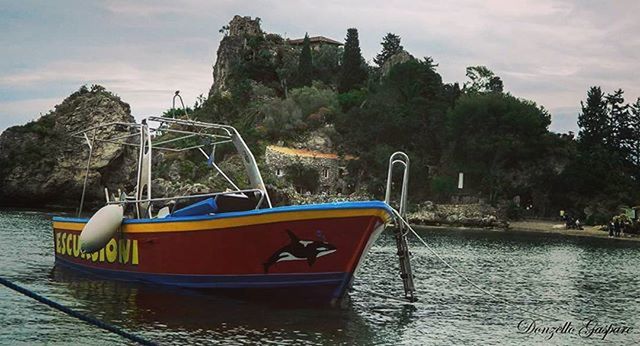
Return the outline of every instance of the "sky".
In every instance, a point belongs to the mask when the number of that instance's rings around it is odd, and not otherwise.
[[[262,30],[291,38],[321,35],[343,41],[348,27],[358,28],[363,56],[370,62],[379,51],[381,38],[389,32],[399,35],[406,50],[416,57],[432,56],[445,83],[466,82],[465,71],[466,66],[484,65],[501,77],[507,91],[515,96],[534,101],[552,114],[551,130],[557,132],[577,131],[576,119],[588,88],[597,84],[607,93],[623,88],[627,102],[634,102],[640,95],[640,38],[640,1],[542,0],[381,1],[377,0],[353,1],[262,0],[244,1],[200,0],[170,1],[165,0],[43,1],[0,1],[0,131],[38,118],[84,84],[101,84],[131,105],[133,115],[139,118],[159,114],[171,106],[173,92],[179,89],[187,104],[193,104],[197,96],[207,94],[212,82],[212,69],[218,44],[223,35],[217,31],[236,14],[261,18]]]

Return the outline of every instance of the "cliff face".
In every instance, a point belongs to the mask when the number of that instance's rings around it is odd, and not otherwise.
[[[213,78],[214,82],[210,90],[209,95],[228,90],[228,85],[229,75],[234,63],[240,60],[245,49],[247,49],[247,38],[253,36],[262,36],[263,33],[260,27],[260,18],[243,17],[236,14],[226,28],[225,36],[220,43],[217,52],[217,56],[213,72]]]
[[[113,121],[134,122],[129,105],[99,86],[94,86],[90,90],[84,87],[67,98],[52,111],[36,121],[7,129],[0,136],[0,205],[10,206],[41,207],[55,205],[70,207],[77,207],[81,195],[89,148],[83,140],[72,138],[68,134],[91,126]],[[110,189],[121,188],[130,191],[136,166],[136,157],[133,151],[115,144],[101,143],[94,146],[87,186],[86,201],[90,204],[101,203],[104,199],[103,187],[107,185]]]

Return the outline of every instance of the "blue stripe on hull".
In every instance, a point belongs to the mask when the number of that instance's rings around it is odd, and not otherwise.
[[[154,274],[90,267],[77,264],[56,256],[56,262],[72,269],[106,278],[127,281],[141,282],[189,288],[206,289],[256,289],[305,288],[322,287],[329,288],[330,296],[325,298],[341,298],[351,278],[351,274],[342,272],[298,274],[239,275],[194,275],[172,274]]]
[[[176,217],[149,219],[125,219],[124,224],[151,223],[164,223],[169,222],[192,221],[209,220],[236,217],[262,215],[275,213],[279,213],[303,211],[313,211],[355,209],[382,209],[387,211],[391,217],[393,213],[389,206],[385,202],[377,201],[357,201],[353,202],[341,202],[301,205],[285,206],[262,209],[252,210],[237,212],[229,212],[211,215],[192,216],[184,217]],[[86,218],[60,217],[55,216],[52,221],[63,222],[68,222],[85,223],[90,219]]]

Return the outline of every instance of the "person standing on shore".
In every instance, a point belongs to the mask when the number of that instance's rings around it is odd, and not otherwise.
[[[619,237],[620,233],[621,226],[619,218],[615,218],[614,228],[615,230],[615,237]]]
[[[609,237],[613,237],[614,235],[614,226],[615,228],[613,220],[614,219],[610,220],[609,224],[608,225]]]

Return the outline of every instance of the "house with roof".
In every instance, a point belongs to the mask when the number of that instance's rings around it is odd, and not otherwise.
[[[274,145],[270,145],[266,147],[265,158],[268,168],[276,177],[284,179],[286,175],[287,167],[299,163],[306,167],[315,169],[318,173],[319,179],[318,184],[320,193],[335,194],[346,193],[348,188],[347,184],[345,180],[347,173],[346,166],[348,161],[356,159],[355,157],[350,155],[340,156],[334,153],[326,153],[314,150],[292,148]]]
[[[339,47],[344,44],[340,42],[323,36],[315,36],[313,37],[309,37],[310,48],[316,51],[320,50],[321,47],[326,45]],[[288,44],[295,47],[302,47],[304,40],[304,38],[297,39],[293,39],[287,40]]]

